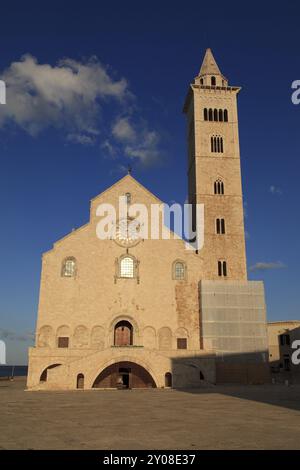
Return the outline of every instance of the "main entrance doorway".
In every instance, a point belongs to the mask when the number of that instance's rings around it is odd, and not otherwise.
[[[121,389],[140,388],[155,388],[156,385],[151,375],[144,367],[132,362],[123,361],[110,365],[102,371],[94,381],[93,388],[117,388]]]

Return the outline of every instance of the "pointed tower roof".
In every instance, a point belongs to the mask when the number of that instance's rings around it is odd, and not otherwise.
[[[216,62],[212,52],[210,48],[207,48],[205,54],[201,67],[199,74],[199,76],[204,75],[222,75],[222,74]]]

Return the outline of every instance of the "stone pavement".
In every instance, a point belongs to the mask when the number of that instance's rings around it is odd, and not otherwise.
[[[300,386],[285,387],[281,385],[251,386],[218,386],[211,388],[185,391],[152,389],[146,390],[102,390],[55,392],[25,392],[25,379],[16,379],[12,382],[0,380],[0,449],[300,449]]]

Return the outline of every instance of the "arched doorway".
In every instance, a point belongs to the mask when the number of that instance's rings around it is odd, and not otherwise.
[[[77,389],[84,389],[84,375],[81,373],[77,375]]]
[[[156,385],[150,373],[143,367],[135,363],[126,361],[118,362],[109,366],[102,371],[95,380],[93,384],[93,388],[118,388],[122,389],[135,388],[156,388]]]
[[[165,374],[165,387],[170,387],[168,388],[172,387],[172,374],[169,372]]]
[[[120,321],[115,325],[114,334],[114,345],[117,346],[128,346],[133,344],[133,328],[130,322],[123,320],[124,321]]]
[[[62,364],[55,364],[48,366],[42,373],[40,377],[40,382],[46,382],[47,380],[47,373],[49,369],[52,369],[61,365]]]

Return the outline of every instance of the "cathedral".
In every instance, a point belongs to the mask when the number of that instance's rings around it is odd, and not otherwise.
[[[129,173],[91,200],[89,222],[56,242],[51,250],[43,254],[37,325],[35,346],[29,349],[29,366],[27,386],[28,390],[51,390],[147,388],[179,388],[198,387],[221,383],[263,383],[269,381],[268,349],[265,300],[263,282],[247,280],[247,273],[238,127],[237,98],[241,87],[229,85],[227,78],[222,74],[210,49],[207,49],[199,73],[190,85],[183,108],[187,122],[187,166],[189,201],[193,210],[193,224],[197,226],[197,205],[204,207],[203,246],[198,249],[187,249],[187,240],[174,235],[167,238],[120,236],[101,239],[96,235],[99,218],[98,207],[106,203],[116,207],[121,196],[125,197],[127,206],[142,204],[151,211],[151,206],[163,203]]]

